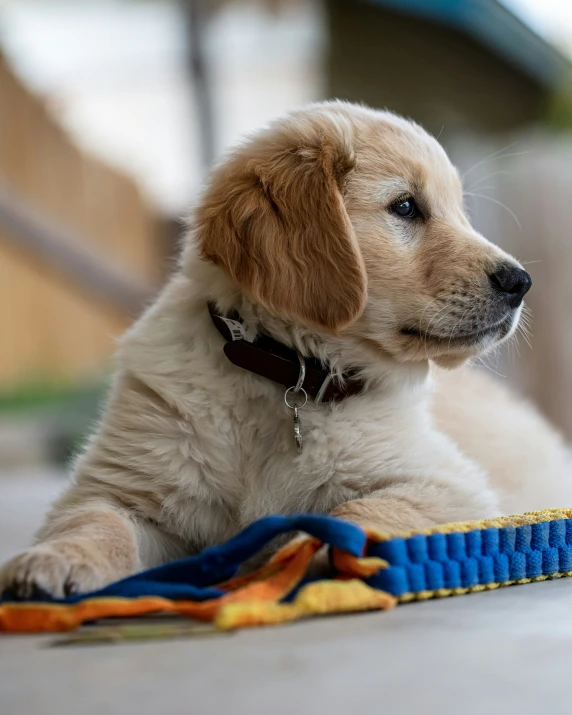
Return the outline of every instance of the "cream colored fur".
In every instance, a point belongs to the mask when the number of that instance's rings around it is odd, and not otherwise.
[[[495,331],[466,337],[484,327],[493,300],[487,274],[500,261],[516,262],[472,230],[463,212],[461,182],[440,146],[419,127],[393,115],[339,102],[311,106],[280,120],[239,147],[216,169],[193,217],[181,265],[156,302],[120,342],[117,374],[99,427],[75,465],[72,484],[52,510],[32,547],[12,560],[0,571],[0,585],[26,597],[41,589],[54,595],[94,589],[122,576],[219,543],[263,515],[304,511],[335,514],[391,532],[548,506],[564,506],[567,453],[558,435],[530,406],[516,400],[488,378],[467,368],[447,373],[434,365],[455,366],[508,338],[517,327],[519,309]],[[205,303],[214,299],[221,310],[238,309],[248,324],[329,363],[337,373],[359,366],[367,386],[361,394],[330,405],[308,405],[301,413],[305,450],[298,456],[293,445],[292,416],[283,401],[284,388],[232,365],[223,354],[223,340],[213,326]],[[424,210],[425,220],[407,223],[388,209],[403,194],[413,195]]]

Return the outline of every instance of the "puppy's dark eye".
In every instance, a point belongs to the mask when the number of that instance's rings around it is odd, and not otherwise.
[[[390,211],[401,218],[412,219],[417,217],[420,212],[413,197],[404,197],[390,205]]]

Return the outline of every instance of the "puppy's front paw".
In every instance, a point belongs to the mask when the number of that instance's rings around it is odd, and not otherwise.
[[[88,592],[104,586],[111,580],[97,562],[97,558],[89,558],[89,550],[77,544],[62,542],[52,542],[37,545],[14,557],[0,569],[0,594],[4,593],[13,599],[20,600],[50,596],[56,598],[63,598],[72,594]]]

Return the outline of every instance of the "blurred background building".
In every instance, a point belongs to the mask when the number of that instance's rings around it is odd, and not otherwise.
[[[117,338],[164,281],[176,254],[182,216],[189,208],[208,167],[232,142],[282,112],[315,99],[338,97],[390,109],[416,119],[437,135],[466,175],[467,206],[477,228],[527,263],[535,284],[529,302],[533,315],[532,333],[487,363],[529,397],[572,439],[572,333],[568,325],[572,311],[572,259],[567,210],[572,188],[572,6],[568,0],[179,0],[0,0],[0,453],[0,465],[21,459],[62,458],[93,416]]]

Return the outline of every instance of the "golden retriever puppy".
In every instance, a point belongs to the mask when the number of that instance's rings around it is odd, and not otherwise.
[[[215,169],[193,215],[180,266],[160,296],[122,340],[118,357],[119,367],[100,426],[75,465],[73,483],[55,505],[31,548],[11,560],[0,573],[0,588],[22,597],[44,592],[57,596],[95,589],[129,574],[222,542],[259,517],[275,513],[310,512],[335,515],[391,533],[438,523],[491,517],[513,509],[560,505],[567,455],[559,438],[531,408],[515,401],[486,379],[465,370],[453,380],[433,366],[453,368],[509,338],[515,332],[530,279],[518,262],[473,230],[465,214],[460,178],[439,144],[417,125],[392,114],[340,102],[314,104],[280,119],[239,146]]]

